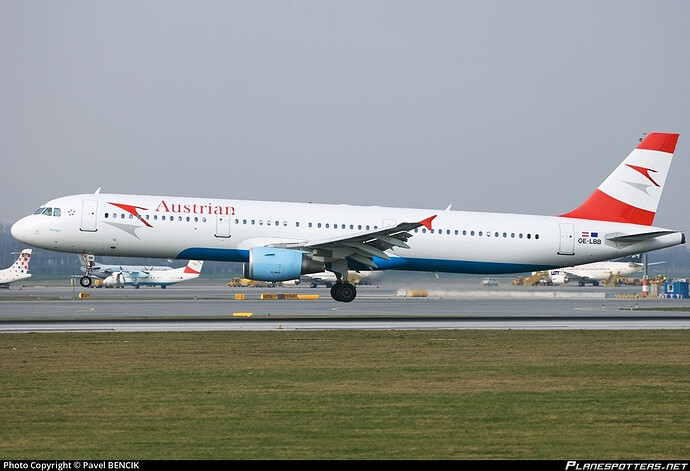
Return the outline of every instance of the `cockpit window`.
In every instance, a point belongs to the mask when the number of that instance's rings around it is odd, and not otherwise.
[[[49,216],[52,216],[52,208],[45,208],[45,209],[42,214]]]
[[[59,208],[54,208],[53,212],[53,216],[58,217],[62,216],[61,215],[61,209]]]
[[[39,207],[34,213],[34,215],[40,214],[44,212],[43,211],[47,208],[43,207]]]

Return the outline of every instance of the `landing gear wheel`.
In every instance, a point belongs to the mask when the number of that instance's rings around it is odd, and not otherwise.
[[[87,288],[90,286],[91,286],[92,282],[91,278],[88,276],[84,276],[80,278],[80,282],[81,286]]]
[[[355,286],[349,283],[345,283],[341,288],[340,293],[341,301],[346,302],[350,302],[355,299],[356,295],[356,290]]]
[[[337,283],[331,287],[331,295],[334,300],[341,302],[350,302],[355,299],[356,295],[356,290],[355,286],[349,283]]]

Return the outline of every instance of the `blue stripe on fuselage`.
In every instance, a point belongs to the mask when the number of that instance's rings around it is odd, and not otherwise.
[[[487,262],[412,258],[395,257],[388,261],[374,257],[374,261],[378,268],[374,270],[384,270],[391,269],[405,271],[439,272],[454,273],[481,274],[503,274],[520,273],[555,268],[551,266]],[[359,271],[368,271],[370,267],[357,263],[350,262],[348,268]]]
[[[432,259],[407,259],[407,264],[397,269],[409,271],[434,271],[452,273],[483,274],[505,274],[529,272],[553,268],[552,266],[488,262]]]
[[[249,250],[231,249],[221,249],[196,247],[186,249],[178,254],[177,259],[192,260],[227,261],[225,262],[248,262],[249,258]]]
[[[374,262],[380,270],[394,269],[408,271],[416,271],[479,274],[501,274],[520,273],[555,268],[551,266],[471,261],[447,260],[393,257],[389,261],[374,256]],[[197,247],[186,249],[178,254],[177,258],[185,260],[206,260],[236,262],[248,262],[249,256],[249,250],[231,249],[221,249]],[[348,268],[356,270],[369,270],[369,267],[351,261]]]

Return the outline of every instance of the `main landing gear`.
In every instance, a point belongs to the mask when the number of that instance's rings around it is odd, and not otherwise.
[[[331,288],[331,295],[334,300],[341,302],[350,302],[355,299],[356,295],[356,290],[355,286],[351,284],[346,281],[345,282],[338,280]]]
[[[334,300],[341,302],[350,302],[354,300],[357,294],[355,286],[347,281],[348,271],[347,260],[342,259],[337,261],[333,262],[331,269],[335,274],[337,281],[331,288],[331,295]]]

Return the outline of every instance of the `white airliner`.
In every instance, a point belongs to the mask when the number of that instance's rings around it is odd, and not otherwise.
[[[31,277],[31,274],[28,273],[30,260],[32,249],[24,249],[19,255],[18,259],[8,268],[0,270],[0,287],[4,288],[8,288],[10,283]]]
[[[548,276],[552,284],[559,285],[574,281],[583,286],[589,282],[596,286],[601,282],[610,280],[614,280],[619,277],[625,277],[642,270],[645,266],[641,263],[629,262],[597,262],[593,263],[550,270]]]
[[[138,289],[141,286],[160,286],[164,288],[169,285],[199,278],[204,261],[190,260],[186,266],[174,269],[169,267],[164,267],[164,270],[128,271],[116,271],[103,280],[103,285],[107,287],[116,287],[133,286]]]
[[[654,133],[646,136],[628,156],[578,208],[559,216],[549,216],[403,208],[183,197],[94,193],[61,197],[41,205],[34,213],[19,220],[11,228],[12,235],[22,243],[51,250],[99,255],[244,262],[245,278],[277,282],[297,279],[303,274],[333,271],[339,280],[330,290],[336,301],[349,302],[356,298],[356,288],[348,279],[348,270],[385,269],[484,274],[519,273],[608,260],[683,244],[686,238],[680,231],[652,226],[679,134]],[[590,154],[592,149],[583,148],[583,154]]]
[[[86,274],[80,278],[80,284],[85,287],[91,286],[92,281],[92,277],[104,279],[115,273],[121,272],[140,273],[148,273],[154,271],[160,271],[171,270],[174,268],[169,266],[140,265],[102,264],[96,263],[94,255],[82,254],[79,256],[81,263],[81,269]]]

